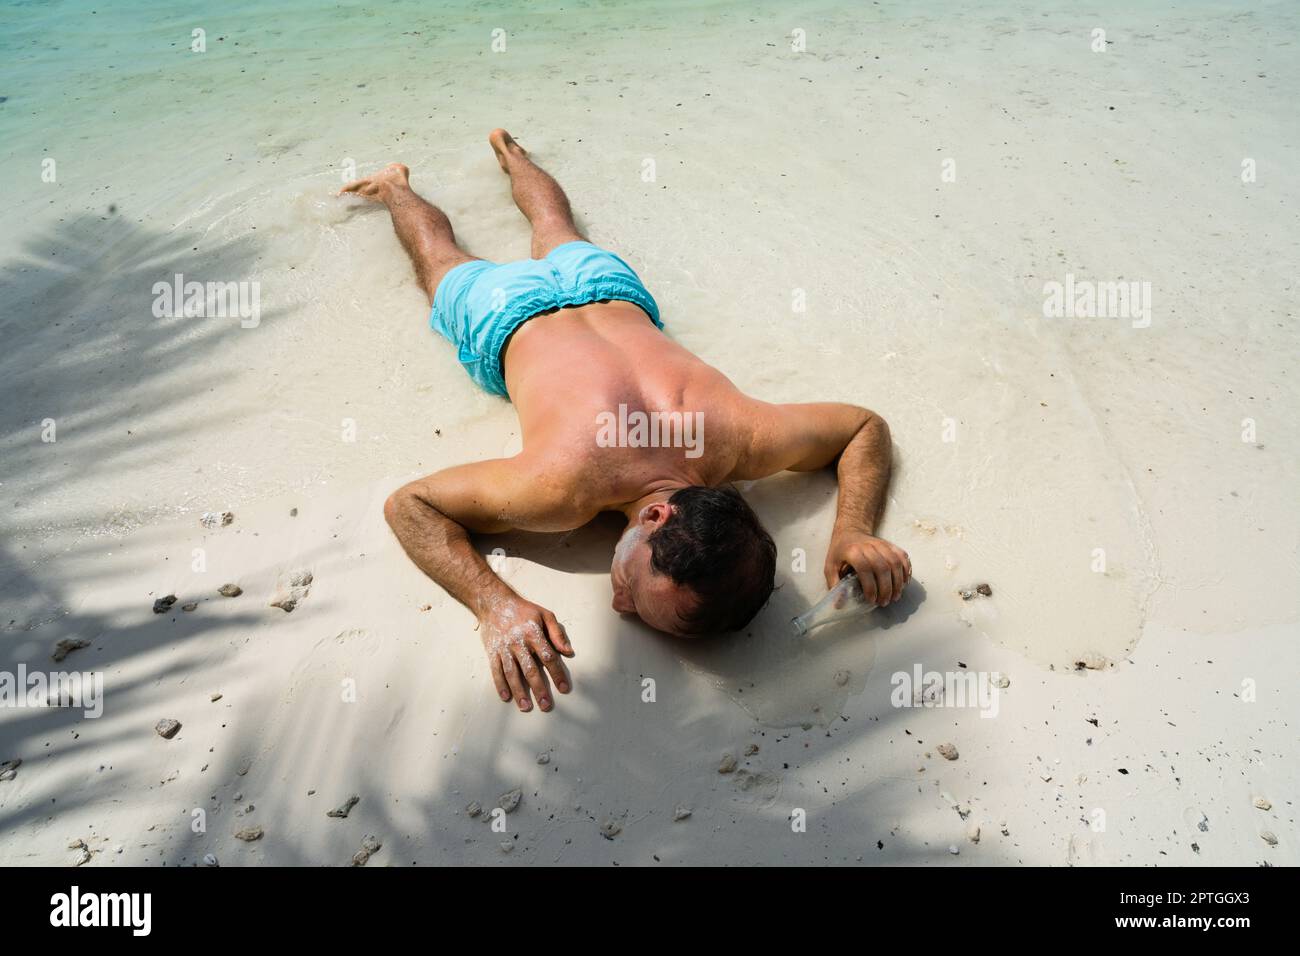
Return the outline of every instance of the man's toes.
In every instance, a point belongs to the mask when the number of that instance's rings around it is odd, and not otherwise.
[[[345,185],[340,189],[336,195],[340,196],[346,193],[353,193],[358,192],[371,183],[369,178],[355,180]]]

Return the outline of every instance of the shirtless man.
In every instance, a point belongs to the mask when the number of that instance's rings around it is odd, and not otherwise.
[[[550,685],[567,694],[573,683],[561,657],[573,657],[571,641],[551,611],[517,594],[495,575],[470,540],[470,533],[561,532],[579,528],[603,511],[620,511],[628,521],[610,564],[614,611],[638,616],[651,627],[679,636],[743,629],[764,604],[774,587],[776,550],[771,538],[730,482],[763,478],[783,470],[810,471],[836,464],[839,487],[838,507],[823,573],[828,588],[852,568],[860,577],[866,599],[882,607],[898,600],[912,572],[906,552],[875,535],[890,473],[891,447],[887,423],[865,408],[834,403],[772,405],[742,394],[726,377],[663,334],[656,303],[624,260],[585,241],[577,231],[565,193],[503,129],[488,136],[518,207],[532,225],[531,259],[500,265],[475,258],[457,246],[448,217],[410,189],[408,168],[396,163],[341,190],[383,203],[432,305],[431,324],[457,346],[459,359],[474,380],[516,404],[523,445],[518,455],[448,468],[401,487],[385,503],[385,517],[411,560],[476,616],[497,693],[523,711],[553,709]],[[670,413],[663,421],[704,423],[694,448],[609,442],[608,421],[624,410]]]

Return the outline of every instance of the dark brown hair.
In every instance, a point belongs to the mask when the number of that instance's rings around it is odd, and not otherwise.
[[[693,609],[683,617],[690,633],[714,633],[740,630],[750,623],[774,590],[776,545],[744,498],[733,487],[713,488],[692,485],[675,492],[669,500],[674,512],[648,539],[653,570],[667,575],[677,584],[686,586],[700,598]]]

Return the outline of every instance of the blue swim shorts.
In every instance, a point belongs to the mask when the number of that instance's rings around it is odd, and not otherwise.
[[[535,315],[558,308],[583,305],[598,300],[628,301],[642,308],[656,327],[663,328],[656,303],[632,268],[623,259],[586,241],[574,241],[557,246],[545,258],[500,264],[480,259],[460,264],[445,274],[436,291],[430,319],[432,328],[457,346],[459,361],[473,380],[491,393],[508,397],[503,372],[503,351],[511,333]]]

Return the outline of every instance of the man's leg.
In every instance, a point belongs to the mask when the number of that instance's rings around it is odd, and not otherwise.
[[[338,194],[353,193],[384,204],[390,212],[394,229],[414,266],[418,281],[432,303],[438,284],[448,271],[459,264],[477,259],[457,246],[450,222],[443,212],[417,195],[409,186],[409,168],[394,162],[372,177],[357,180],[343,187]]]
[[[576,229],[567,197],[557,182],[529,158],[527,153],[504,129],[495,129],[488,137],[503,170],[510,176],[514,202],[532,225],[531,255],[535,259],[541,259],[557,246],[565,243],[584,239]]]

